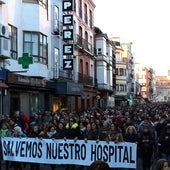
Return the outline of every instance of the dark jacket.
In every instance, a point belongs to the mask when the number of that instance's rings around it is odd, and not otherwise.
[[[170,144],[170,132],[169,134],[166,130],[164,133],[162,133],[159,139],[160,147],[160,151],[161,153],[170,154],[170,146],[169,148]]]
[[[80,128],[78,124],[79,123],[73,123],[75,124],[71,125],[68,123],[67,125],[66,123],[65,132],[65,137],[68,139],[75,139],[73,138],[78,137],[79,139],[80,135]]]

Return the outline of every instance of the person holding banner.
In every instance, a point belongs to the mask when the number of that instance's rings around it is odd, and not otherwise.
[[[131,142],[139,144],[138,143],[139,139],[139,135],[138,135],[136,127],[133,125],[129,125],[126,129],[124,137],[124,141],[127,142]],[[136,169],[132,169],[130,170],[134,170]]]
[[[108,120],[104,120],[102,126],[99,130],[99,139],[102,141],[109,141],[109,136],[110,126],[110,122]]]
[[[73,116],[70,116],[69,119],[68,123],[66,123],[65,130],[65,135],[64,140],[71,139],[72,139],[76,142],[80,137],[81,136],[80,132],[80,128],[79,125],[76,120]],[[74,165],[73,164],[71,165],[66,165],[66,168],[64,169],[72,169],[70,170],[74,169]]]
[[[19,126],[17,125],[19,124],[15,124],[12,135],[12,137],[17,137],[18,138],[19,137],[20,138],[28,136],[23,132],[21,127]],[[14,170],[22,170],[22,164],[25,164],[25,162],[21,162],[13,161],[12,163]]]
[[[41,135],[41,131],[38,125],[36,124],[32,126],[29,133],[28,132],[28,137],[34,138],[38,138],[41,137],[40,133]],[[30,169],[33,170],[39,170],[40,168],[40,164],[38,163],[30,163]]]
[[[109,141],[115,141],[116,137],[116,134],[120,131],[118,130],[118,126],[114,121],[112,124],[111,122],[109,133],[108,132]]]
[[[138,143],[139,137],[139,136],[135,127],[136,126],[131,125],[127,127],[126,130],[124,137],[124,141],[129,142],[131,142]]]
[[[12,133],[9,127],[9,124],[7,122],[3,122],[1,126],[2,126],[0,130],[0,138],[8,137],[12,135]],[[2,146],[1,145],[3,144],[0,143],[0,170],[1,170],[1,166],[2,167],[1,165],[2,159]],[[9,168],[9,161],[5,161],[5,164],[6,170],[10,169]]]
[[[86,136],[85,140],[94,140],[99,141],[99,131],[98,124],[96,122],[92,122],[91,124],[91,128],[89,128],[89,130],[87,132],[87,138]],[[87,128],[89,125],[88,123],[88,125]]]

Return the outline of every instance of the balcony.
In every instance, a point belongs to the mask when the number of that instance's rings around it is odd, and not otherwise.
[[[103,91],[108,91],[113,93],[114,89],[113,91],[113,86],[108,85],[110,84],[98,83],[97,86],[98,90]]]
[[[94,86],[93,79],[93,77],[80,73],[78,73],[78,81],[79,83],[83,83],[85,85]]]
[[[83,50],[84,50],[84,52],[88,53],[92,55],[93,55],[94,51],[93,45],[86,40],[82,38],[82,37],[77,34],[74,40],[74,44],[79,48]]]
[[[64,70],[60,69],[59,72],[59,79],[73,80],[73,75],[72,71],[68,70]]]

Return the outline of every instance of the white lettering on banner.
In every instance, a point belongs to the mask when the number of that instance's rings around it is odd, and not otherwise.
[[[6,138],[1,138],[2,146],[3,159],[6,160],[12,161],[31,162],[35,162],[49,164],[67,164],[86,165],[90,165],[93,161],[98,160],[102,160],[107,161],[110,167],[121,168],[132,168],[136,169],[136,163],[137,165],[136,156],[137,144],[128,142],[123,142],[117,143],[111,142],[107,143],[103,141],[98,142],[89,140],[86,144],[83,140],[77,140],[75,143],[74,140],[65,140],[67,141],[61,140],[46,139],[30,138],[16,138],[4,137]]]

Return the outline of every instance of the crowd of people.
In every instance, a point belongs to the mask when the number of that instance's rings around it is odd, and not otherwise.
[[[22,137],[41,138],[64,139],[64,140],[71,139],[76,140],[80,139],[85,140],[96,140],[96,142],[104,141],[109,142],[111,141],[116,142],[132,142],[137,143],[137,155],[142,161],[143,170],[150,170],[153,160],[160,159],[167,160],[168,164],[170,160],[170,103],[146,103],[146,104],[109,108],[104,111],[98,108],[92,108],[80,112],[56,111],[57,112],[49,111],[42,111],[37,113],[35,112],[29,116],[21,111],[15,111],[14,114],[9,115],[5,114],[0,116],[0,137]],[[22,170],[27,163],[13,162],[6,161],[6,170],[12,168],[15,170]],[[40,170],[40,163],[30,163],[30,170]],[[65,165],[65,169],[74,169],[75,165]],[[56,165],[50,165],[51,169],[52,170],[56,169]],[[78,168],[83,168],[83,165]],[[2,153],[1,158],[2,160]]]

